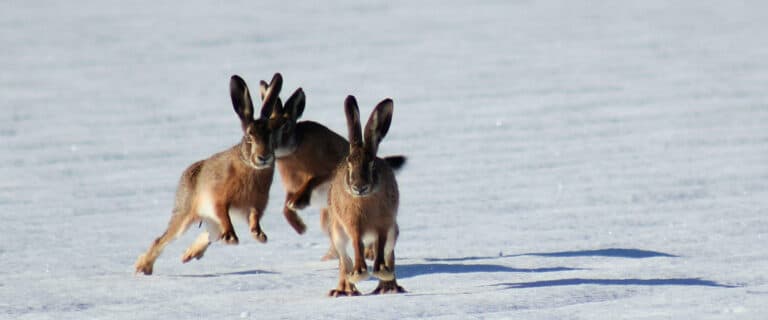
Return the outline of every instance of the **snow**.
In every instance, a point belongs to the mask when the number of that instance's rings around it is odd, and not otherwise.
[[[308,3],[194,0],[180,4],[143,1],[21,1],[0,3],[0,267],[0,319],[377,318],[496,319],[763,319],[768,312],[768,82],[768,4],[763,1],[434,1],[389,1]],[[365,115],[385,96],[396,101],[392,127],[380,147],[380,155],[405,154],[410,159],[398,176],[401,198],[399,221],[401,234],[396,247],[398,280],[408,294],[343,298],[325,297],[337,282],[336,262],[319,260],[329,245],[320,228],[317,208],[301,212],[310,230],[301,237],[281,217],[282,186],[275,183],[263,225],[270,242],[262,245],[249,237],[245,223],[235,225],[242,242],[237,247],[214,243],[201,260],[182,265],[179,257],[200,231],[195,228],[166,248],[151,276],[134,276],[133,263],[168,223],[177,179],[187,165],[239,142],[241,129],[228,97],[228,76],[239,73],[253,87],[279,70],[284,75],[286,92],[302,85],[309,100],[304,116],[344,134],[343,98],[355,94]],[[364,293],[376,287],[374,280],[359,284]]]

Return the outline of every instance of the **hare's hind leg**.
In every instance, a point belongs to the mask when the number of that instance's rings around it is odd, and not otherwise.
[[[164,248],[172,241],[183,234],[197,218],[193,214],[175,212],[172,216],[167,228],[165,232],[159,237],[155,239],[149,249],[143,254],[139,256],[135,264],[135,272],[147,275],[151,275],[153,271],[153,264]]]
[[[331,227],[330,234],[334,247],[335,252],[338,254],[339,264],[339,282],[337,288],[330,291],[328,295],[333,297],[344,296],[351,296],[360,295],[360,294],[355,285],[348,280],[348,274],[352,267],[352,261],[347,252],[347,245],[349,240],[342,227],[335,223],[333,223]]]
[[[182,262],[186,263],[193,259],[201,259],[206,251],[210,244],[210,237],[208,231],[205,231],[197,237],[195,241],[185,252],[182,256]]]
[[[332,228],[329,214],[329,209],[326,207],[321,209],[320,214],[320,224],[323,231],[329,236],[330,242],[329,247],[326,253],[321,259],[323,261],[339,258],[335,250],[333,241],[331,235],[330,229]]]
[[[406,292],[402,287],[398,285],[395,276],[395,260],[394,247],[398,233],[398,228],[396,224],[386,232],[386,240],[382,246],[381,236],[379,236],[379,240],[377,244],[377,252],[374,264],[374,272],[380,280],[378,286],[371,294],[402,293]],[[385,266],[380,265],[385,262]],[[377,275],[377,265],[379,270]]]

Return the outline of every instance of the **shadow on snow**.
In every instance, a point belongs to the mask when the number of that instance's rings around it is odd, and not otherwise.
[[[230,272],[221,273],[203,274],[179,275],[171,276],[174,277],[197,278],[210,278],[226,276],[238,276],[249,275],[272,274],[277,274],[276,272],[261,270],[253,269],[255,270],[249,270]]]
[[[456,258],[428,258],[424,260],[435,262],[465,261],[480,260],[494,259],[512,257],[530,256],[553,257],[584,257],[593,256],[606,257],[629,258],[639,259],[640,258],[663,257],[678,257],[678,256],[661,252],[636,249],[614,248],[606,248],[608,249],[589,250],[571,251],[536,253],[528,253],[508,255],[484,256],[475,256]]]
[[[651,279],[593,279],[573,278],[569,279],[548,280],[531,282],[511,283],[503,283],[493,285],[500,286],[506,289],[536,288],[543,287],[567,286],[578,285],[597,285],[614,286],[618,285],[623,286],[701,286],[708,287],[731,288],[738,287],[733,285],[725,285],[713,281],[696,278]]]
[[[401,264],[396,266],[397,277],[402,279],[412,277],[429,274],[452,274],[475,273],[485,273],[504,272],[525,273],[556,272],[563,271],[582,270],[580,269],[561,267],[537,268],[513,268],[499,265],[487,264]]]

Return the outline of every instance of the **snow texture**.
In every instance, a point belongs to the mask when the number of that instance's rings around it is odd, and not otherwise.
[[[151,1],[40,1],[3,1],[0,12],[0,319],[346,319],[473,319],[765,319],[768,306],[768,1],[733,1],[403,1],[323,2],[188,1],[177,3]],[[261,245],[250,237],[245,223],[235,224],[242,243],[234,247],[215,242],[202,260],[182,264],[179,257],[200,231],[195,228],[170,245],[157,262],[153,276],[134,276],[132,263],[167,226],[178,178],[187,165],[239,142],[240,128],[228,94],[229,76],[240,73],[253,87],[279,70],[285,76],[284,93],[303,86],[309,100],[304,116],[345,135],[343,99],[356,94],[365,118],[376,103],[387,96],[396,101],[392,126],[380,149],[380,155],[405,154],[410,160],[398,175],[401,197],[396,275],[409,294],[328,299],[326,295],[337,283],[337,262],[319,260],[329,245],[315,207],[301,213],[308,225],[307,235],[297,235],[281,216],[282,186],[275,182],[263,225],[270,242]],[[359,284],[366,293],[376,286],[373,280]]]

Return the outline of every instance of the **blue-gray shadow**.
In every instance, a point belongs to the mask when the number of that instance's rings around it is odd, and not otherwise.
[[[727,285],[708,280],[703,280],[699,278],[683,278],[661,279],[595,279],[571,278],[569,279],[564,279],[537,281],[532,282],[506,283],[495,284],[494,286],[500,286],[506,289],[518,289],[562,286],[585,285],[625,286],[701,286],[708,287],[731,288],[738,287],[733,285]]]
[[[583,270],[574,268],[560,267],[530,268],[513,268],[500,265],[486,264],[401,264],[396,266],[397,278],[408,278],[422,275],[433,274],[453,274],[476,273],[491,273],[500,272],[523,273],[528,273],[555,272],[564,271]]]
[[[629,258],[638,259],[642,258],[663,257],[678,257],[680,256],[655,251],[636,249],[614,248],[609,248],[605,249],[571,251],[551,252],[544,252],[528,253],[508,255],[484,256],[474,256],[454,258],[427,258],[426,261],[437,262],[446,262],[483,260],[503,258],[513,257],[530,256],[553,257],[580,257],[595,256],[606,257]]]
[[[251,275],[274,274],[279,274],[276,272],[261,270],[253,269],[255,270],[249,270],[230,272],[221,273],[201,274],[179,275],[171,276],[173,277],[196,278],[211,278],[227,276],[244,276]]]

